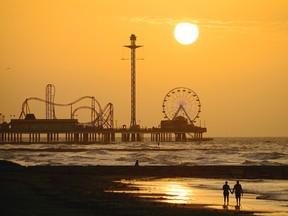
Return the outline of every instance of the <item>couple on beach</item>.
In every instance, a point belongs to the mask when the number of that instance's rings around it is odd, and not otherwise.
[[[229,187],[227,180],[225,183],[222,188],[223,192],[224,200],[224,205],[229,204],[229,191],[233,194],[235,191],[235,196],[237,204],[236,206],[240,206],[241,198],[241,194],[243,197],[243,192],[242,187],[238,180],[237,179],[235,186],[234,184],[233,190],[230,189],[230,185]]]

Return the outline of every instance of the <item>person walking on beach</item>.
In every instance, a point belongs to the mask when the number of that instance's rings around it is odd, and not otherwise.
[[[136,159],[135,166],[139,166],[139,161],[137,160]]]
[[[224,207],[227,203],[228,206],[229,202],[229,190],[232,194],[232,192],[229,185],[228,186],[228,182],[226,181],[222,188],[223,192],[224,200]]]
[[[235,195],[237,206],[240,206],[241,198],[242,195],[243,197],[243,192],[242,187],[238,180],[237,180],[235,185],[234,186],[232,193],[236,192],[235,193]]]

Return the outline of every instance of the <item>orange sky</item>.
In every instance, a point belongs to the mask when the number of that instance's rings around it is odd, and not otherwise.
[[[129,57],[129,52],[122,46],[130,44],[129,38],[131,33],[137,34],[137,44],[145,46],[136,52],[146,60],[137,62],[137,120],[144,126],[158,126],[163,117],[162,110],[162,102],[165,96],[171,89],[181,86],[190,88],[196,92],[201,99],[202,111],[200,116],[202,127],[204,122],[208,128],[207,136],[288,136],[288,7],[288,0],[265,1],[261,0],[216,0],[183,0],[155,1],[109,0],[103,1],[83,0],[0,0],[0,71],[1,75],[0,96],[0,112],[6,116],[6,120],[10,121],[10,115],[19,116],[23,101],[30,96],[45,98],[45,86],[51,82],[56,88],[55,102],[68,103],[84,95],[95,96],[103,107],[109,102],[113,103],[118,126],[124,124],[130,125],[130,62],[119,60],[123,57]],[[194,44],[186,46],[180,44],[174,39],[173,30],[176,24],[183,21],[194,23],[199,27],[199,38]],[[45,105],[35,104],[31,111],[36,113],[38,118],[45,118]],[[60,110],[55,109],[58,118],[69,118],[69,110]],[[199,120],[195,125],[201,125]]]

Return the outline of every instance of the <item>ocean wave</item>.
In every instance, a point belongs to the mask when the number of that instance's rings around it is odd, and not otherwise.
[[[74,149],[68,148],[63,149],[65,148],[32,148],[34,149],[28,148],[15,148],[11,149],[6,149],[1,151],[7,152],[11,152],[9,151],[16,152],[80,152],[87,151],[87,149],[83,148]]]
[[[278,162],[274,162],[266,160],[265,160],[258,162],[259,165],[266,166],[276,166],[285,165],[283,164]]]
[[[248,160],[244,160],[246,161],[242,162],[242,165],[255,166],[259,165],[262,166],[277,166],[286,165],[286,164],[278,162],[266,160],[254,161]]]
[[[278,193],[274,194],[270,194],[260,195],[255,198],[257,199],[268,200],[283,201],[288,201],[288,197],[286,192],[286,194],[282,193]]]
[[[50,156],[50,154],[40,153],[36,156],[42,157],[46,157]]]
[[[92,149],[94,150],[90,150],[85,153],[88,155],[109,155],[110,154],[109,151],[100,149]]]
[[[206,159],[206,157],[204,156],[198,156],[200,157],[196,157],[195,160],[198,161],[202,161]]]
[[[216,138],[212,141],[200,143],[185,143],[161,142],[160,146],[155,142],[136,142],[122,143],[121,141],[111,144],[30,144],[26,145],[20,144],[12,145],[10,144],[0,145],[0,159],[22,161],[24,165],[28,163],[35,164],[46,164],[50,161],[58,161],[63,165],[67,165],[71,163],[75,163],[74,159],[69,156],[74,155],[87,156],[90,160],[81,160],[77,163],[91,164],[92,165],[96,163],[100,165],[113,165],[118,162],[124,165],[131,165],[136,159],[140,160],[146,165],[231,165],[238,165],[257,166],[268,165],[279,166],[288,164],[288,138]],[[121,161],[123,157],[128,159],[126,160]]]
[[[255,161],[245,160],[246,161],[242,162],[242,165],[259,165],[259,162]]]
[[[257,153],[257,152],[255,153],[251,153],[243,154],[242,157],[243,157],[259,160],[274,160],[279,159],[285,157],[287,157],[287,155],[282,153],[275,152],[267,153],[266,152],[262,153]]]
[[[127,161],[127,158],[125,157],[119,157],[121,158],[117,158],[116,161]]]

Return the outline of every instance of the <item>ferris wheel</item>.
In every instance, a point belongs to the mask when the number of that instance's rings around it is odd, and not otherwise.
[[[191,124],[196,121],[194,119],[199,118],[199,114],[201,111],[201,106],[199,98],[195,92],[188,88],[182,87],[177,87],[168,92],[165,97],[162,105],[164,117],[165,118],[169,120],[173,120],[177,117],[181,116],[187,119]]]

